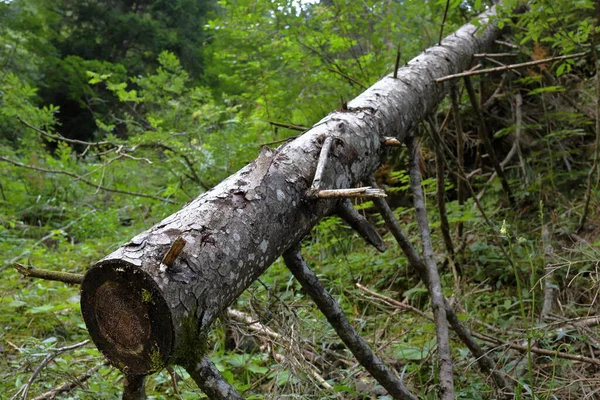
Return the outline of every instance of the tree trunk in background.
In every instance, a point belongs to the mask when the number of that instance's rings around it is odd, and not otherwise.
[[[331,199],[313,200],[306,196],[314,175],[322,143],[328,135],[334,138],[322,184],[323,189],[349,188],[367,180],[377,169],[384,154],[384,138],[390,135],[401,140],[426,116],[435,109],[445,94],[445,86],[434,81],[438,78],[462,71],[470,66],[473,54],[489,51],[500,32],[495,26],[485,26],[490,13],[481,14],[483,29],[468,24],[444,40],[441,46],[431,47],[399,70],[397,79],[387,76],[349,103],[347,110],[331,113],[299,138],[275,150],[264,149],[255,161],[190,203],[186,207],[139,235],[99,262],[86,275],[82,286],[81,301],[82,313],[93,341],[111,362],[129,375],[144,375],[156,371],[173,362],[189,366],[201,361],[206,351],[205,339],[210,323],[285,251],[300,241],[320,220],[334,211],[339,200]]]

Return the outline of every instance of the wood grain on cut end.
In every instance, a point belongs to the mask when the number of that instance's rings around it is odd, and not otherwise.
[[[100,351],[118,368],[130,375],[146,375],[159,370],[168,364],[174,350],[174,330],[170,311],[156,284],[147,274],[137,267],[120,260],[107,260],[98,264],[86,274],[82,285],[81,300],[81,310],[92,339]]]

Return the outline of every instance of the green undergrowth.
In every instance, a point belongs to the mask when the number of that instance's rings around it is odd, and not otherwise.
[[[79,308],[79,287],[22,277],[12,263],[78,274],[254,159],[264,144],[293,137],[390,72],[400,40],[400,65],[437,41],[447,2],[322,1],[300,6],[294,1],[221,1],[209,10],[197,10],[198,2],[179,2],[172,8],[158,1],[134,11],[105,6],[115,13],[101,14],[88,2],[17,0],[0,2],[0,384],[1,398],[11,398],[27,383],[43,360],[61,348],[89,339]],[[572,321],[599,315],[600,231],[596,121],[598,29],[592,1],[559,2],[529,1],[530,11],[518,15],[501,8],[499,23],[506,28],[503,38],[518,47],[500,46],[492,51],[514,53],[501,59],[506,64],[586,52],[586,57],[574,57],[533,67],[472,77],[498,157],[503,159],[517,141],[521,150],[505,167],[515,203],[511,205],[498,178],[490,180],[493,169],[476,133],[479,125],[464,89],[458,92],[464,137],[464,168],[479,202],[469,192],[462,205],[458,200],[459,169],[453,159],[458,131],[453,118],[442,124],[451,106],[446,99],[434,115],[449,149],[445,179],[445,203],[456,256],[453,264],[444,245],[436,200],[435,147],[426,127],[418,127],[423,183],[436,260],[445,294],[499,369],[511,376],[517,399],[592,399],[598,388],[598,367],[587,361],[565,359],[562,353],[598,359],[600,338],[597,323],[577,327]],[[359,366],[299,284],[279,259],[230,306],[264,327],[259,330],[224,313],[195,354],[208,354],[227,380],[249,399],[389,399],[379,385]],[[388,251],[379,254],[337,217],[324,218],[303,242],[303,256],[358,331],[413,392],[425,399],[435,399],[438,388],[435,330],[427,288],[418,278],[369,201],[354,204],[384,238]],[[30,399],[98,367],[86,382],[59,398],[69,399],[119,399],[124,376],[107,364],[92,343],[60,353],[36,375],[28,393]],[[377,176],[399,221],[416,249],[422,249],[407,182],[407,150],[391,150]],[[450,333],[457,399],[493,399],[498,395],[490,377],[480,372],[467,347]],[[176,387],[168,370],[147,377],[149,399],[203,398],[185,370],[175,366]],[[450,1],[444,32],[449,33],[487,6],[483,1]],[[551,313],[540,319],[549,271],[556,301]],[[103,25],[123,34],[119,43],[105,43]],[[485,68],[498,64],[479,57]],[[396,307],[381,295],[403,304]]]

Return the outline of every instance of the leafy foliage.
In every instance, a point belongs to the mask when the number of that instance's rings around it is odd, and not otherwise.
[[[4,261],[0,268],[0,388],[10,397],[22,388],[46,354],[89,337],[79,313],[78,288],[64,284],[23,278],[11,265],[15,262],[52,270],[79,273],[131,237],[170,214],[253,159],[262,144],[298,134],[269,123],[310,126],[392,70],[399,42],[402,63],[437,41],[447,1],[219,1],[78,1],[15,0],[0,3],[0,248]],[[520,398],[580,398],[594,384],[574,376],[592,376],[598,369],[558,357],[558,351],[584,355],[597,350],[598,326],[583,328],[560,322],[598,313],[598,185],[591,185],[591,211],[583,228],[575,232],[582,212],[586,179],[597,155],[595,136],[597,66],[592,57],[581,57],[479,78],[481,101],[499,155],[506,156],[518,141],[521,152],[506,170],[518,204],[512,209],[505,201],[498,179],[488,182],[491,170],[476,137],[477,124],[465,94],[460,98],[465,137],[464,164],[478,198],[458,199],[458,167],[450,157],[445,189],[448,218],[457,249],[455,272],[442,245],[440,217],[435,207],[434,143],[423,134],[423,181],[445,294],[460,305],[460,317],[476,330],[508,342],[527,343],[523,358],[515,349],[496,353],[498,365],[504,372],[528,371],[516,376]],[[225,377],[251,399],[288,395],[304,398],[387,398],[371,378],[358,369],[325,320],[279,261],[233,305],[281,335],[275,339],[249,330],[248,325],[225,319],[211,334],[212,358]],[[367,246],[338,218],[323,220],[304,243],[305,256],[356,327],[416,391],[431,399],[436,385],[435,328],[423,315],[396,308],[354,286],[356,282],[426,313],[430,307],[427,292],[389,236],[384,236],[389,250],[381,256]],[[509,30],[506,38],[519,47],[501,62],[509,63],[596,50],[598,33],[594,1],[555,2],[535,0],[526,13],[514,14],[515,4],[506,1],[497,22]],[[121,377],[91,345],[59,356],[34,381],[29,393],[38,395],[96,365],[101,368],[81,387],[67,395],[74,399],[116,398]],[[406,154],[402,152],[387,160],[378,177],[410,238],[419,246],[406,172]],[[494,398],[493,383],[477,370],[467,349],[457,340],[453,344],[458,399]],[[449,33],[487,6],[484,1],[450,1],[444,32]],[[562,309],[556,321],[539,321],[545,291],[541,283],[550,265]],[[170,374],[164,370],[148,379],[148,391],[155,399],[176,397]],[[199,398],[186,372],[176,367],[181,398]],[[355,205],[383,233],[383,224],[369,202]],[[445,128],[446,143],[454,148],[457,131],[451,118]],[[325,389],[314,377],[315,367],[334,389]],[[555,356],[533,354],[532,347],[550,349]],[[450,106],[445,104],[438,115],[441,123]]]

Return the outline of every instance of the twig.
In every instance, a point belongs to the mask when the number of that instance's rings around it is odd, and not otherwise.
[[[487,342],[508,347],[514,349],[525,352],[530,352],[542,355],[559,358],[588,363],[600,366],[600,359],[592,358],[580,355],[576,355],[568,353],[537,348],[538,347],[531,347],[510,343],[494,337],[473,332],[473,335],[479,339]]]
[[[292,348],[293,344],[290,339],[287,338],[274,331],[261,323],[253,320],[250,316],[240,311],[229,308],[227,310],[228,316],[237,321],[242,322],[252,331],[264,334],[273,340],[281,342],[282,345],[287,348]],[[326,390],[332,390],[333,388],[322,376],[312,364],[308,363],[308,371]],[[274,357],[279,363],[284,357],[278,353],[274,353]],[[305,354],[309,353],[308,351],[304,352]]]
[[[370,244],[374,246],[378,251],[383,252],[387,249],[381,237],[370,222],[365,217],[355,210],[351,201],[347,198],[342,200],[336,210],[338,215],[346,222]]]
[[[322,177],[326,166],[330,149],[333,141],[333,137],[327,136],[324,141],[321,148],[319,157],[315,173],[312,184],[308,191],[308,196],[311,197],[316,197],[316,196],[320,189]]]
[[[438,46],[441,46],[441,44],[443,36],[443,32],[446,21],[449,8],[450,4],[450,0],[447,0],[443,16],[442,23],[441,22],[439,37],[438,42]]]
[[[375,189],[369,186],[370,187],[365,187],[345,189],[323,190],[318,191],[315,197],[320,198],[346,198],[355,197],[360,198],[387,197],[384,190],[379,189]]]
[[[503,374],[495,368],[495,364],[490,358],[473,339],[470,331],[464,327],[462,323],[458,318],[454,309],[447,300],[445,302],[446,316],[452,328],[457,334],[461,340],[469,349],[476,359],[481,371],[487,374],[490,372],[496,385],[508,395],[512,390],[511,386]],[[417,273],[423,282],[427,284],[428,278],[425,265],[400,225],[386,201],[382,199],[374,199],[373,201],[380,212],[385,222],[388,229],[394,237],[413,268]],[[375,181],[373,177],[369,183],[375,186]]]
[[[287,124],[278,122],[270,121],[266,121],[270,124],[277,127],[282,127],[288,129],[297,131],[301,131],[303,132],[308,130],[309,128],[303,126],[291,124]]]
[[[44,136],[48,137],[54,140],[62,141],[66,143],[82,145],[89,146],[97,146],[110,145],[116,147],[118,146],[113,143],[108,141],[94,142],[89,142],[73,139],[67,138],[59,134],[53,134],[49,133],[30,124],[23,119],[19,115],[17,118],[22,124],[31,129],[39,133]]]
[[[451,358],[448,325],[444,303],[443,291],[436,263],[430,232],[422,186],[419,162],[419,147],[414,136],[410,135],[405,142],[409,152],[409,165],[410,185],[415,209],[416,219],[423,247],[424,261],[426,268],[427,279],[426,284],[431,298],[434,317],[435,321],[438,352],[440,394],[441,399],[453,400],[455,398],[453,376],[453,367]]]
[[[327,70],[331,72],[335,73],[341,76],[350,82],[355,84],[366,90],[368,86],[366,86],[357,80],[342,72],[338,70],[336,70],[330,67],[327,67]]]
[[[63,226],[59,228],[54,230],[37,241],[33,245],[29,246],[30,249],[34,248],[56,235],[60,232],[68,229],[77,223],[91,213],[91,212],[87,212]],[[7,264],[12,264],[29,252],[26,249],[25,251],[9,260]]]
[[[195,365],[185,367],[186,370],[203,392],[212,400],[243,400],[244,398],[232,385],[228,383],[208,357],[204,357],[200,362],[195,363]]]
[[[307,265],[300,252],[300,245],[283,253],[284,261],[294,276],[300,283],[304,290],[308,293],[342,340],[354,355],[362,366],[383,386],[394,399],[405,399],[418,400],[404,385],[383,363],[349,322],[340,306],[325,289],[315,274]]]
[[[107,364],[100,364],[88,370],[82,374],[71,380],[36,397],[31,400],[51,400],[55,398],[62,393],[68,392],[81,385],[97,372],[100,368]]]
[[[50,350],[50,353],[46,355],[40,364],[36,367],[28,381],[13,396],[10,400],[13,400],[20,396],[21,399],[26,399],[30,388],[34,381],[48,363],[49,363],[58,356],[63,353],[69,351],[77,349],[86,345],[91,340],[87,339],[82,342],[52,350]]]
[[[514,49],[519,49],[519,46],[516,45],[506,41],[499,40],[495,40],[494,43],[508,47]]]
[[[517,56],[520,54],[518,53],[477,53],[473,55],[473,57],[478,58],[485,58],[504,57],[512,57]]]
[[[54,271],[42,269],[35,268],[30,266],[26,266],[19,263],[14,263],[13,267],[19,271],[23,276],[28,277],[44,279],[45,280],[58,281],[71,284],[81,284],[83,280],[83,274],[70,273],[66,272],[58,271]]]
[[[465,88],[470,99],[473,111],[478,121],[479,128],[478,126],[479,137],[483,143],[494,169],[500,179],[503,189],[507,196],[512,207],[515,203],[513,196],[503,170],[499,163],[487,131],[486,125],[482,114],[472,85],[469,77],[464,77]]]
[[[475,71],[468,71],[460,73],[450,75],[440,78],[436,79],[436,82],[439,83],[454,79],[465,77],[490,73],[494,72],[510,70],[514,69],[519,68],[537,65],[560,60],[569,59],[583,56],[587,54],[587,52],[578,53],[569,55],[553,57],[541,60],[536,60],[522,63],[514,64],[498,67],[479,70]]]
[[[142,193],[133,192],[107,187],[97,184],[85,179],[79,175],[68,171],[47,169],[28,165],[18,162],[2,156],[0,156],[0,160],[24,168],[46,173],[67,175],[76,179],[85,184],[100,190],[139,197],[148,198],[165,202],[171,204],[178,204],[174,201],[169,199]]]
[[[397,79],[397,74],[399,67],[401,56],[401,45],[399,41],[397,48],[397,51],[395,60],[393,78],[396,79]]]
[[[405,309],[409,310],[418,315],[434,323],[433,317],[414,307],[408,304],[403,303],[398,301],[394,299],[371,290],[364,286],[359,283],[355,283],[356,287],[374,297],[378,299],[383,301],[393,307],[400,309]]]

